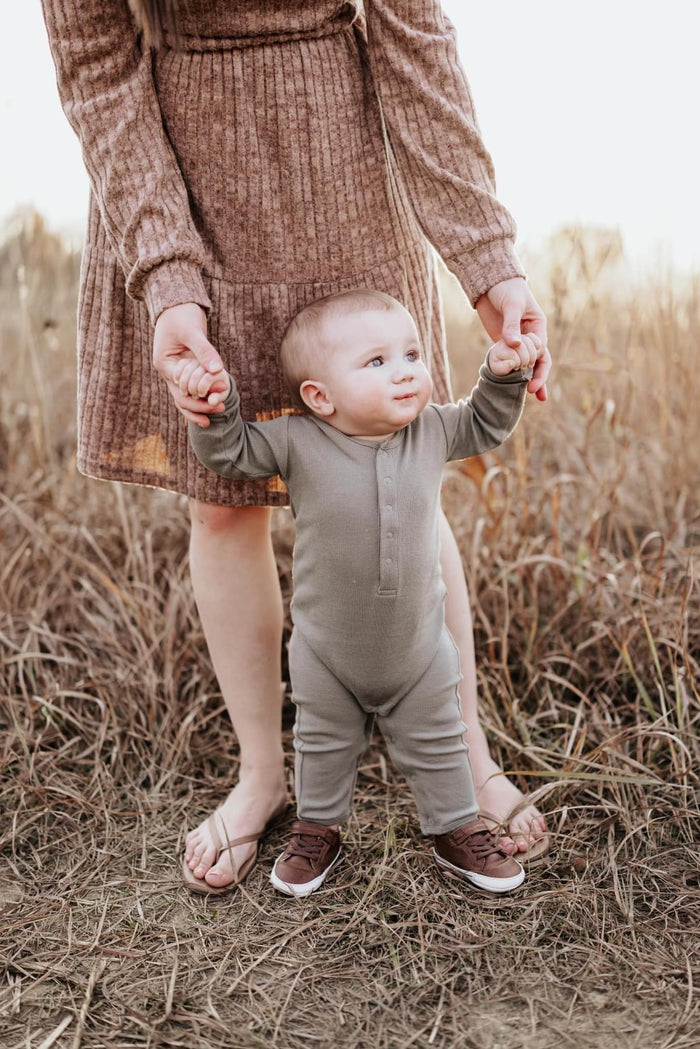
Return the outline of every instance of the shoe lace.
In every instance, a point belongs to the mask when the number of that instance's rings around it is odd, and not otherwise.
[[[287,860],[293,857],[300,857],[307,860],[312,864],[319,857],[324,845],[324,839],[319,836],[300,833],[294,834],[287,847],[285,858]]]
[[[469,847],[473,854],[481,858],[485,858],[494,853],[504,854],[499,842],[498,838],[493,832],[486,828],[482,830],[476,831],[470,833],[466,830],[462,830],[458,837],[455,835],[455,841],[459,846],[468,840]]]

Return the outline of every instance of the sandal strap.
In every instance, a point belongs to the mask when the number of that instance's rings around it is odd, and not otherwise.
[[[477,813],[478,818],[482,818],[499,824],[504,822],[494,814],[484,809],[479,809],[478,814]]]
[[[208,818],[207,823],[217,854],[219,854],[225,850],[239,845],[260,840],[265,830],[230,840],[226,834],[226,843],[222,843],[219,833],[214,813]],[[219,817],[220,821],[225,833],[226,829],[222,819]]]

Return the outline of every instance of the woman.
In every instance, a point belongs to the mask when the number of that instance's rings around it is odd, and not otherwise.
[[[546,325],[513,250],[514,225],[494,196],[491,164],[480,137],[465,78],[457,60],[453,30],[435,0],[365,0],[363,16],[355,0],[290,0],[282,5],[256,0],[235,5],[219,0],[62,0],[42,0],[64,111],[80,138],[92,188],[79,309],[79,469],[90,475],[171,489],[190,496],[192,526],[190,560],[194,591],[215,671],[240,744],[240,781],[211,819],[188,835],[186,861],[205,891],[230,888],[253,867],[260,830],[285,801],[280,722],[281,599],[269,533],[270,507],[287,503],[280,483],[226,482],[201,468],[187,447],[186,419],[206,426],[213,407],[180,391],[173,375],[182,356],[195,356],[213,372],[223,365],[240,379],[245,417],[262,418],[292,409],[276,364],[276,348],[288,319],[308,300],[357,284],[381,288],[404,302],[417,321],[440,401],[450,397],[432,243],[461,282],[491,338],[517,342],[521,331],[535,331],[546,344]],[[460,647],[464,669],[463,710],[481,807],[506,821],[523,798],[492,761],[476,713],[476,680],[468,599],[455,539],[444,521],[442,567],[448,590],[448,624]],[[512,852],[546,842],[544,820],[530,805],[510,822]],[[543,356],[528,389],[545,400],[549,355]],[[222,851],[216,828],[225,840],[249,839]]]

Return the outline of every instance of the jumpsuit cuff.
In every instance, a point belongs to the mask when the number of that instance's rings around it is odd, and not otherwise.
[[[529,382],[532,378],[533,374],[533,368],[522,369],[516,370],[502,376],[497,375],[490,369],[489,362],[490,350],[486,356],[482,369],[483,375],[490,381],[494,383],[503,385]]]

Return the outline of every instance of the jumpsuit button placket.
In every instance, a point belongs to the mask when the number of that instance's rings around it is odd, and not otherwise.
[[[379,524],[380,545],[379,560],[379,593],[395,593],[398,585],[398,569],[396,537],[397,533],[395,516],[397,499],[394,465],[391,454],[387,451],[381,448],[376,461],[377,486],[383,488],[382,497],[378,500],[380,517]]]

